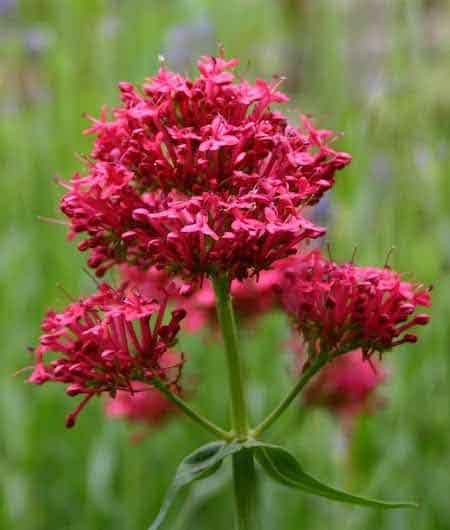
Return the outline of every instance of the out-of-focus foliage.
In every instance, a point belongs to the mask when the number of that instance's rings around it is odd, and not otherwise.
[[[448,393],[449,368],[450,268],[450,7],[447,1],[265,0],[123,0],[0,0],[0,172],[0,282],[2,355],[0,397],[0,443],[0,528],[94,530],[99,528],[141,530],[152,520],[179,459],[208,439],[187,421],[178,418],[137,445],[130,445],[126,425],[103,418],[100,402],[89,407],[73,431],[65,431],[63,417],[73,404],[60,388],[33,388],[12,374],[28,362],[26,348],[35,343],[42,314],[50,306],[61,307],[66,301],[58,282],[70,293],[88,293],[93,287],[74,245],[65,242],[65,227],[37,221],[37,216],[56,217],[60,191],[51,178],[56,175],[66,178],[80,166],[75,154],[88,151],[89,140],[79,133],[86,125],[82,112],[97,115],[102,104],[115,104],[117,80],[139,81],[156,70],[160,53],[176,68],[189,71],[199,54],[216,52],[215,40],[223,42],[228,54],[241,58],[241,68],[248,76],[286,75],[285,87],[291,95],[292,120],[300,110],[312,113],[325,125],[345,133],[338,146],[354,155],[353,165],[340,175],[329,204],[331,218],[329,234],[335,258],[347,259],[358,244],[357,262],[382,265],[389,247],[397,247],[391,262],[397,270],[412,271],[421,282],[435,284],[433,318],[416,347],[405,347],[386,358],[392,375],[384,389],[387,407],[372,416],[358,420],[351,441],[344,438],[337,424],[323,411],[312,411],[301,422],[295,406],[267,438],[276,443],[284,439],[309,470],[340,487],[373,496],[417,499],[422,507],[417,511],[383,513],[369,509],[345,507],[285,490],[263,481],[260,492],[264,529],[375,528],[386,530],[449,528],[450,409]],[[252,331],[245,332],[244,351],[248,362],[252,416],[256,422],[290,386],[289,363],[283,351],[287,336],[284,318],[270,314]],[[185,336],[182,348],[189,353],[189,377],[199,385],[192,398],[197,407],[224,424],[227,418],[223,356],[216,338]],[[192,490],[171,528],[217,529],[229,530],[232,498],[223,474]]]

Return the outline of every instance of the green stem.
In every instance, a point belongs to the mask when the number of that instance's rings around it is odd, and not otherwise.
[[[156,377],[152,379],[152,384],[164,394],[168,399],[176,404],[186,415],[211,433],[220,438],[229,441],[233,440],[233,433],[225,431],[203,416],[190,407],[182,398],[172,392],[163,381]]]
[[[257,438],[273,424],[282,414],[286,409],[288,407],[311,378],[314,375],[327,363],[328,357],[324,355],[316,358],[302,374],[299,380],[287,395],[280,403],[251,433],[253,437]]]
[[[229,385],[231,397],[231,405],[232,427],[239,441],[245,441],[249,435],[249,429],[247,411],[247,405],[244,384],[244,372],[238,346],[237,332],[230,294],[230,280],[225,276],[218,276],[213,279],[218,317],[224,341],[228,368]],[[253,517],[255,513],[256,483],[255,469],[252,451],[242,450],[232,456],[234,489],[236,506],[237,530],[250,530],[254,525]]]
[[[218,317],[224,341],[228,368],[228,374],[231,399],[232,424],[238,439],[242,441],[246,439],[248,435],[248,426],[246,398],[243,383],[243,372],[242,361],[239,355],[236,325],[230,295],[230,282],[226,276],[218,276],[213,279]]]
[[[256,511],[256,476],[253,453],[249,450],[244,449],[233,455],[232,459],[234,491],[237,521],[236,522],[238,530],[250,530],[255,528],[255,523],[254,518]]]

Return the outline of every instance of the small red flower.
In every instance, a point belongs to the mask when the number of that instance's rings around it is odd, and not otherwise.
[[[61,201],[61,208],[70,220],[70,237],[84,233],[79,249],[90,253],[88,263],[99,276],[117,263],[127,262],[145,269],[156,266],[191,279],[220,272],[229,274],[231,278],[243,279],[268,268],[277,260],[293,254],[301,241],[322,236],[325,230],[306,220],[301,213],[304,206],[316,203],[333,184],[335,172],[351,162],[350,154],[333,151],[328,143],[333,135],[332,131],[315,129],[308,118],[302,116],[302,128],[291,127],[284,116],[269,107],[275,103],[285,103],[288,98],[274,87],[259,79],[254,85],[245,81],[235,82],[232,70],[239,63],[234,59],[202,57],[198,64],[200,76],[191,80],[162,68],[156,76],[147,80],[140,92],[128,83],[121,83],[122,106],[113,110],[111,122],[104,111],[99,119],[92,119],[92,125],[86,132],[96,134],[95,144],[88,163],[86,176],[75,175],[67,186],[68,191]]]
[[[404,281],[399,274],[387,268],[358,267],[350,263],[339,265],[325,259],[317,250],[308,255],[292,258],[291,266],[286,268],[281,283],[280,292],[282,301],[294,320],[307,345],[311,355],[323,352],[332,356],[361,348],[367,357],[374,352],[381,353],[405,342],[417,342],[417,336],[409,331],[413,326],[426,324],[429,320],[429,315],[420,313],[416,315],[416,309],[420,306],[429,307],[431,303],[429,291],[420,285]]]
[[[132,382],[139,381],[150,385],[154,376],[163,379],[170,385],[176,385],[182,365],[182,357],[176,357],[168,351],[175,343],[180,321],[185,317],[185,310],[174,310],[168,323],[163,323],[166,301],[159,302],[145,297],[135,291],[125,292],[124,288],[114,289],[102,283],[95,294],[71,304],[61,313],[48,312],[42,324],[43,334],[35,351],[36,365],[28,382],[40,384],[50,381],[68,384],[66,391],[70,397],[81,393],[85,396],[78,408],[67,417],[66,426],[73,427],[77,415],[91,398],[104,392],[114,396],[119,389],[134,394]],[[44,358],[53,353],[61,355],[54,360],[46,362]]]

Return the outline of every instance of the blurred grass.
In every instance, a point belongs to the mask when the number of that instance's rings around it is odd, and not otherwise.
[[[97,115],[102,104],[115,104],[117,80],[125,79],[138,82],[157,68],[157,55],[170,45],[171,29],[206,20],[229,54],[240,57],[243,71],[251,76],[287,73],[293,118],[298,107],[314,114],[327,126],[346,133],[338,145],[354,154],[353,164],[340,176],[331,200],[333,217],[328,236],[337,257],[347,259],[357,244],[359,263],[383,264],[388,248],[397,247],[391,262],[398,270],[411,271],[422,281],[435,284],[433,319],[418,345],[398,351],[390,357],[391,379],[384,391],[389,405],[373,417],[361,419],[347,452],[339,429],[325,413],[315,411],[307,417],[300,433],[295,409],[289,412],[271,438],[289,433],[288,445],[299,455],[307,468],[319,476],[362,493],[420,500],[421,508],[414,512],[383,513],[337,505],[299,495],[262,483],[264,529],[338,528],[342,529],[450,529],[449,489],[450,447],[449,347],[450,189],[449,145],[450,137],[450,73],[449,4],[445,1],[330,2],[323,0],[182,1],[32,0],[0,2],[0,109],[0,155],[2,175],[0,194],[0,268],[2,360],[0,395],[0,480],[4,502],[0,502],[0,529],[143,529],[150,522],[179,459],[207,438],[186,421],[175,421],[134,447],[128,443],[129,430],[123,424],[103,420],[100,402],[89,407],[73,431],[64,430],[63,417],[74,403],[58,387],[31,388],[11,375],[28,362],[26,347],[36,341],[40,319],[47,308],[64,304],[58,282],[72,293],[88,292],[93,286],[82,270],[83,258],[64,239],[64,228],[36,221],[38,215],[55,217],[60,191],[50,178],[56,174],[66,179],[81,166],[73,155],[88,150],[89,141],[79,133],[86,126],[82,113]],[[281,316],[269,316],[246,338],[244,347],[250,369],[252,413],[258,418],[277,401],[290,382],[281,349],[287,333]],[[223,361],[218,340],[186,336],[183,345],[190,358],[190,371],[201,383],[195,397],[197,407],[225,422],[228,402],[223,379]],[[181,528],[230,529],[232,498],[226,486],[176,524]],[[205,40],[204,49],[193,50],[193,63],[199,53],[216,51]]]

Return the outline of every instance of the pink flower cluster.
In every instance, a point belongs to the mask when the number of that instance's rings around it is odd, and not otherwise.
[[[388,268],[360,267],[347,263],[340,265],[325,259],[317,250],[308,255],[294,259],[284,272],[280,290],[283,304],[294,320],[312,356],[322,352],[333,356],[361,348],[366,358],[375,352],[381,353],[405,342],[417,342],[417,336],[409,331],[413,326],[427,324],[430,316],[415,311],[420,306],[430,307],[430,292],[421,285],[404,281],[399,274]]]
[[[96,293],[71,304],[61,314],[50,310],[42,324],[43,333],[36,351],[36,365],[29,379],[31,383],[41,384],[50,381],[68,384],[66,393],[71,396],[82,394],[86,396],[74,413],[69,415],[66,422],[67,426],[73,426],[77,415],[88,401],[95,395],[106,392],[113,397],[119,389],[134,393],[132,382],[139,381],[151,384],[153,377],[163,378],[169,385],[176,385],[181,369],[183,357],[168,351],[175,343],[180,321],[186,316],[184,310],[174,310],[168,323],[163,323],[165,304],[144,297],[137,292],[125,292],[121,289],[116,290],[103,283]],[[59,353],[60,357],[46,363],[44,357],[52,353]]]
[[[155,265],[188,278],[202,277],[219,272],[240,280],[268,268],[277,260],[294,253],[302,240],[322,236],[325,230],[311,223],[301,213],[302,206],[315,204],[333,184],[335,172],[348,164],[352,158],[346,153],[334,151],[328,142],[334,134],[328,130],[316,130],[304,115],[302,129],[290,126],[284,116],[269,107],[275,103],[285,103],[287,98],[278,88],[258,79],[254,85],[245,81],[235,82],[232,71],[239,61],[203,56],[198,63],[199,77],[191,81],[162,67],[156,77],[147,80],[139,91],[128,83],[120,83],[122,106],[113,110],[110,122],[104,110],[100,119],[92,119],[92,125],[86,132],[96,134],[94,149],[87,161],[87,176],[76,174],[67,186],[68,191],[61,201],[61,209],[70,219],[70,237],[84,233],[79,250],[89,250],[89,264],[100,276],[116,263],[127,262],[145,269]]]

